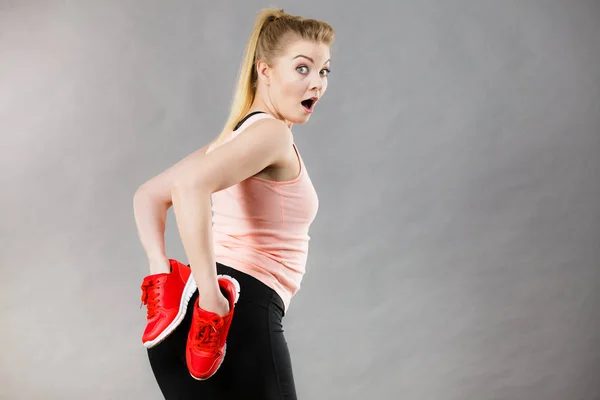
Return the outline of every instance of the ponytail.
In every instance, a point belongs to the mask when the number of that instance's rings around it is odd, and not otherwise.
[[[257,79],[256,65],[257,59],[257,51],[262,31],[266,25],[280,18],[285,14],[282,9],[268,8],[260,11],[256,19],[255,24],[247,44],[239,72],[237,83],[229,115],[223,130],[215,142],[216,145],[223,141],[226,134],[234,129],[235,125],[245,116],[251,107],[255,98]]]

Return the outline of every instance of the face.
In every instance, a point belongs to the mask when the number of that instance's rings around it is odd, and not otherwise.
[[[257,63],[258,71],[266,86],[265,91],[265,103],[269,109],[292,124],[302,124],[307,122],[315,108],[318,101],[326,91],[330,62],[330,48],[325,44],[302,40],[298,40],[288,45],[285,54],[275,60],[271,67],[262,62]]]

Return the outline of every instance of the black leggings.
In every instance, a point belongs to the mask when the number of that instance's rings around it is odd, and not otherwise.
[[[236,305],[227,340],[227,349],[224,361],[218,371],[210,378],[204,381],[199,381],[192,378],[187,368],[185,352],[187,337],[191,324],[194,303],[198,295],[198,290],[190,300],[185,318],[178,328],[173,332],[160,344],[148,350],[149,361],[156,380],[166,400],[203,399],[228,399],[297,400],[290,356],[283,331],[282,320],[284,313],[284,306],[280,297],[271,289],[256,279],[230,267],[217,263],[217,273],[229,275],[237,279],[241,287],[239,300]]]

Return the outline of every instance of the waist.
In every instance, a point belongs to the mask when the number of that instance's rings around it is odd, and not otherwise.
[[[214,249],[217,262],[234,268],[255,278],[276,292],[282,299],[286,310],[288,309],[291,299],[299,289],[304,274],[306,261],[306,253],[299,254],[295,257],[288,257],[284,258],[280,256],[258,250],[252,247],[230,247],[217,242]]]
[[[236,279],[240,285],[240,295],[239,302],[250,302],[254,304],[268,309],[270,306],[274,306],[280,309],[282,316],[285,312],[286,307],[284,302],[280,295],[272,288],[263,282],[248,273],[243,272],[236,268],[217,261],[217,270],[218,274],[228,275]]]

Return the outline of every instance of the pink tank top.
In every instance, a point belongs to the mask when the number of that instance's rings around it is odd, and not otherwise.
[[[309,239],[309,228],[317,213],[318,207],[318,197],[295,143],[294,146],[301,168],[299,175],[290,181],[276,182],[254,176],[223,190],[212,194],[213,226],[214,245],[216,261],[245,273],[254,277],[275,291],[281,297],[287,311],[292,297],[299,289],[306,267]],[[262,113],[253,115],[246,119],[227,141],[231,140],[254,122],[264,118],[274,118],[271,114]],[[207,153],[214,148],[210,146]]]

